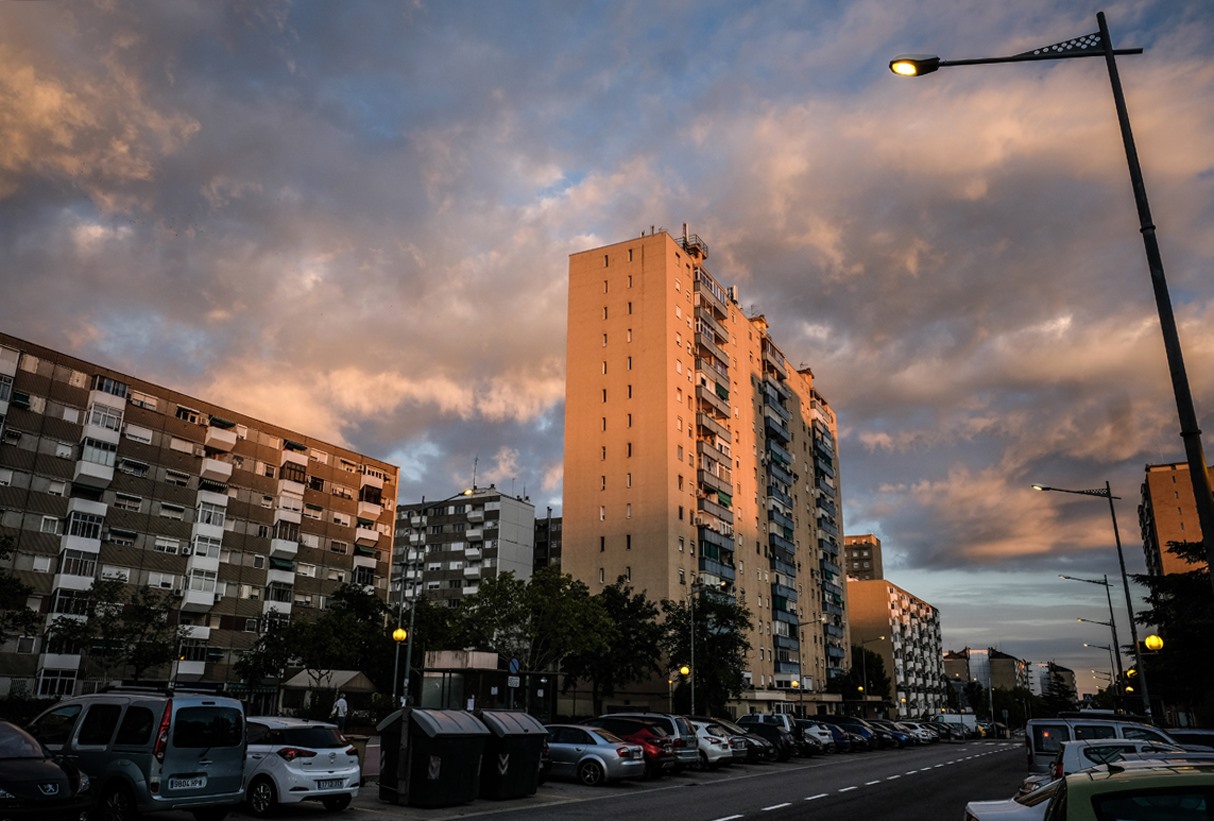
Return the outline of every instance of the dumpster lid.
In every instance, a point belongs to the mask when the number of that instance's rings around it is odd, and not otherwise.
[[[499,737],[537,734],[546,735],[548,730],[539,720],[527,713],[519,711],[506,711],[484,710],[479,712],[477,716],[492,733]]]
[[[486,735],[490,732],[475,716],[468,712],[455,710],[412,709],[411,716],[418,728],[429,737],[444,736],[459,736]]]

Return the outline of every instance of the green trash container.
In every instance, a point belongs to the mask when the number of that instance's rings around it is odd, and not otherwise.
[[[547,729],[539,720],[524,712],[484,710],[475,714],[490,732],[485,741],[481,772],[480,797],[491,799],[509,799],[526,797],[535,794],[538,787],[540,763],[544,745],[547,740]]]
[[[463,711],[404,708],[391,714],[377,725],[381,740],[379,796],[390,803],[429,808],[453,806],[473,801],[479,794],[481,761],[485,739],[490,732],[474,715]]]

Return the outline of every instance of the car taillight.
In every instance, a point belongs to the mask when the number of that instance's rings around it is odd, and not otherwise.
[[[1051,775],[1053,779],[1060,779],[1063,774],[1062,772],[1063,768],[1061,762],[1056,761],[1051,764]]]
[[[359,755],[357,746],[351,745],[345,752],[346,755],[358,757],[358,753]]]
[[[674,746],[679,748],[683,748],[687,746],[684,738],[680,736],[674,740]]]
[[[167,699],[155,740],[153,750],[153,755],[159,763],[163,764],[166,752],[168,735],[171,723],[172,709],[172,699]]]
[[[617,756],[624,759],[631,759],[633,752],[632,748],[626,746],[622,746],[616,749]]]
[[[277,754],[286,761],[292,761],[298,758],[310,758],[316,756],[316,752],[312,750],[290,747],[285,747],[277,750]]]

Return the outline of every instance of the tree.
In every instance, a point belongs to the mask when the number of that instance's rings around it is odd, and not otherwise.
[[[1047,685],[1040,705],[1044,714],[1049,717],[1053,717],[1076,708],[1075,695],[1061,671],[1055,664],[1049,663]]]
[[[751,628],[751,613],[746,607],[723,595],[708,592],[696,599],[694,617],[695,665],[691,672],[695,686],[695,704],[691,703],[690,682],[681,682],[674,695],[677,711],[715,715],[723,713],[728,700],[740,697],[745,686],[744,672],[749,666],[746,661],[750,646],[745,637]],[[672,665],[691,664],[691,612],[687,603],[664,600],[661,605],[664,621],[663,652]]]
[[[57,652],[78,652],[99,669],[102,680],[107,681],[119,671],[129,672],[133,682],[138,682],[149,670],[168,664],[178,656],[185,629],[170,620],[169,614],[178,611],[181,597],[179,593],[143,587],[135,588],[117,579],[97,579],[70,614],[60,615],[49,624],[46,633],[48,647]]]
[[[831,679],[827,684],[827,692],[841,694],[846,699],[854,699],[862,692],[867,696],[880,696],[884,702],[890,699],[891,681],[886,671],[882,656],[860,645],[852,645],[852,667],[846,672]]]
[[[605,614],[604,649],[574,654],[566,658],[564,664],[565,677],[563,687],[566,692],[583,680],[590,682],[594,714],[602,714],[604,698],[615,694],[617,688],[642,681],[661,672],[663,628],[659,620],[660,608],[642,593],[635,593],[625,577],[621,576],[618,580],[591,599]]]
[[[1159,576],[1134,575],[1135,582],[1148,587],[1147,606],[1137,614],[1138,624],[1155,626],[1164,641],[1164,647],[1156,653],[1143,648],[1141,652],[1151,699],[1192,714],[1199,727],[1214,724],[1214,666],[1209,661],[1210,636],[1214,634],[1214,600],[1210,593],[1209,569],[1202,542],[1171,542],[1166,549],[1185,560],[1191,570]]]
[[[25,635],[34,635],[38,630],[39,614],[28,606],[28,597],[34,593],[34,589],[11,574],[6,567],[0,570],[0,644],[9,639]],[[4,565],[14,550],[12,537],[0,537],[0,565]]]
[[[546,672],[559,670],[563,659],[572,655],[606,651],[605,635],[611,627],[602,609],[593,604],[587,586],[549,565],[537,571],[527,583],[508,572],[482,583],[477,593],[466,600],[462,631],[470,646],[493,651],[503,656],[518,658],[524,671]]]

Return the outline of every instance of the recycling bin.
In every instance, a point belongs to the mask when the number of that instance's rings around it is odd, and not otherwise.
[[[526,797],[535,794],[538,787],[540,762],[547,737],[547,729],[538,719],[524,712],[484,710],[476,714],[489,733],[485,740],[481,772],[480,797],[491,799],[509,799]]]
[[[447,807],[469,802],[477,798],[480,788],[481,759],[488,730],[473,714],[462,711],[407,708],[393,712],[377,725],[381,740],[379,791],[380,799],[392,803],[426,808]]]

